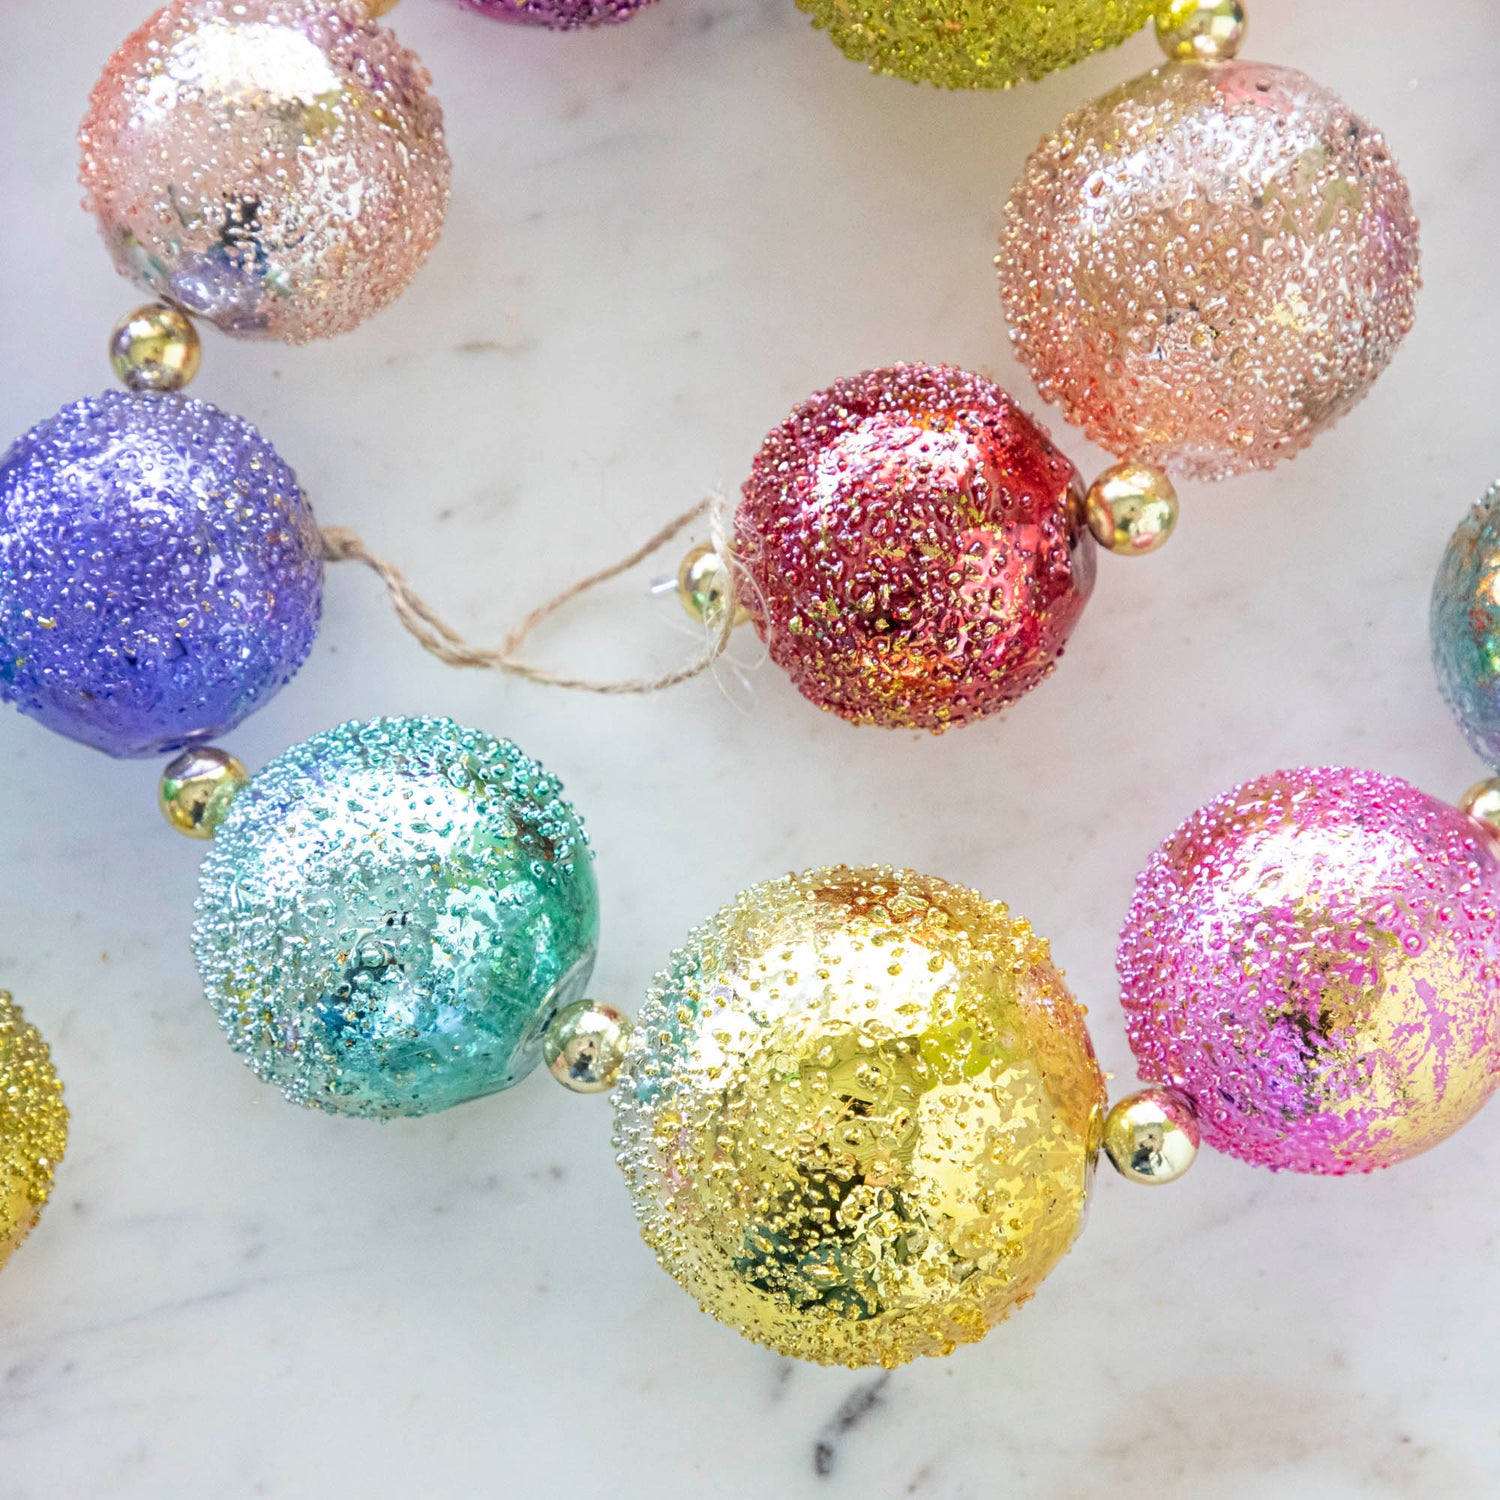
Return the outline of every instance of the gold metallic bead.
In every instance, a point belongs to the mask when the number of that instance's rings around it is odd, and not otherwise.
[[[1158,41],[1167,57],[1174,60],[1207,62],[1228,61],[1236,55],[1243,41],[1247,24],[1244,6],[1237,0],[1170,0],[1157,15],[1156,26]]]
[[[678,573],[677,591],[684,608],[691,617],[711,628],[717,628],[726,601],[735,598],[732,564],[713,545],[705,543],[694,547],[683,560]],[[736,627],[748,618],[747,612],[735,601],[734,606],[734,623]]]
[[[385,15],[395,8],[399,0],[358,0],[365,12],[372,20]]]
[[[562,1008],[548,1026],[543,1043],[545,1061],[553,1077],[571,1091],[583,1094],[601,1093],[611,1088],[617,1080],[633,1027],[629,1019],[613,1007],[584,999]]]
[[[1127,462],[1110,467],[1093,482],[1085,501],[1087,521],[1096,541],[1119,556],[1139,556],[1155,551],[1167,541],[1176,526],[1179,506],[1177,494],[1167,474],[1151,465]]]
[[[1173,1182],[1183,1176],[1195,1161],[1201,1138],[1197,1119],[1188,1101],[1173,1089],[1149,1088],[1120,1100],[1111,1108],[1105,1122],[1103,1146],[1115,1168],[1129,1180],[1146,1186]]]
[[[1492,833],[1500,835],[1500,777],[1485,780],[1472,787],[1463,795],[1458,804],[1461,811],[1485,825]]]
[[[233,800],[250,778],[245,766],[228,752],[212,746],[201,746],[181,753],[168,764],[159,782],[159,804],[166,819],[176,830],[189,837],[206,840],[211,839]]]
[[[161,302],[139,307],[117,323],[110,337],[109,352],[115,375],[134,392],[169,392],[184,389],[198,373],[202,356],[199,336],[190,318],[178,308]]]

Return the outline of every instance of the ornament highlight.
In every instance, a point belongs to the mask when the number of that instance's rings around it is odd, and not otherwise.
[[[1041,939],[1003,906],[938,880],[888,869],[834,867],[753,886],[692,935],[649,991],[615,1096],[617,1147],[646,1239],[665,1268],[715,1317],[777,1351],[822,1363],[893,1366],[979,1339],[1029,1297],[1071,1245],[1080,1227],[1104,1120],[1104,1085],[1078,1008]]]
[[[1122,42],[1151,20],[1156,0],[966,0],[856,0],[853,5],[834,0],[797,0],[798,5],[850,59],[866,63],[873,71],[948,88],[1008,88],[1023,80],[1034,80]]]
[[[323,574],[319,533],[295,475],[251,424],[192,398],[112,392],[71,404],[18,439],[0,460],[0,697],[60,734],[121,757],[159,755],[224,735],[289,681],[308,654],[319,623]]]
[[[1162,846],[1141,876],[1117,955],[1128,1034],[1144,1080],[1177,1089],[1191,1102],[1206,1142],[1251,1163],[1310,1173],[1365,1172],[1407,1159],[1439,1143],[1475,1114],[1500,1082],[1500,847],[1463,813],[1388,775],[1335,768],[1280,772],[1243,785],[1199,810]]]
[[[1500,770],[1500,487],[1497,483],[1467,515],[1448,544],[1435,580],[1430,612],[1432,654],[1439,685],[1472,748],[1494,769]]]
[[[1012,342],[1043,394],[1094,440],[1122,458],[1207,480],[1265,467],[1298,452],[1362,400],[1412,325],[1419,274],[1418,230],[1407,185],[1382,138],[1329,90],[1289,68],[1238,62],[1167,64],[1073,113],[1032,155],[1008,202],[997,266]]]
[[[854,723],[939,732],[995,712],[1016,701],[1051,672],[1093,588],[1097,560],[1075,468],[1004,392],[982,377],[944,366],[896,365],[839,382],[805,401],[766,440],[755,460],[735,518],[733,552],[750,586],[741,593],[771,656],[808,700]]]
[[[201,365],[201,344],[192,321],[179,308],[156,302],[136,309],[118,322],[110,335],[109,352],[114,374],[132,392],[172,392],[182,390],[194,379]]]
[[[439,107],[421,62],[352,0],[172,0],[120,46],[97,83],[80,135],[84,195],[120,272],[229,333],[303,342],[348,331],[400,294],[437,242],[447,205],[450,168]]]
[[[7,992],[0,991],[0,1265],[4,1264],[35,1225],[51,1191],[55,1167],[62,1161],[67,1142],[68,1113],[47,1045]]]
[[[232,1044],[254,1070],[294,1102],[351,1117],[422,1115],[510,1087],[541,1061],[543,1035],[556,1012],[579,996],[593,967],[598,929],[597,894],[583,828],[556,780],[512,744],[443,720],[393,718],[346,724],[292,748],[256,775],[233,801],[204,863],[192,943],[204,989]]]

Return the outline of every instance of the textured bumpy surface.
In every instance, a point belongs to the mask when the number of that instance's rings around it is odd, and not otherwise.
[[[46,1043],[24,1017],[8,993],[0,992],[0,1266],[5,1262],[35,1224],[52,1188],[54,1167],[62,1160],[67,1141],[68,1115]]]
[[[704,1309],[758,1342],[815,1362],[891,1366],[978,1339],[1027,1298],[1070,1246],[1080,1226],[1102,1129],[1104,1088],[1082,1017],[1043,941],[1003,906],[931,878],[885,869],[828,868],[752,887],[689,938],[648,994],[616,1093],[616,1143],[648,1245]]]
[[[1032,156],[1008,203],[999,259],[1001,287],[1014,345],[1046,399],[1062,404],[1069,419],[1120,457],[1158,464],[1194,478],[1216,478],[1270,465],[1297,452],[1362,399],[1411,326],[1419,277],[1418,231],[1407,186],[1382,139],[1334,94],[1293,70],[1247,62],[1171,64],[1138,78],[1073,114]]]
[[[1018,699],[1050,673],[1093,588],[1097,549],[1084,519],[1082,494],[1074,467],[1003,391],[982,377],[942,366],[900,365],[847,379],[809,398],[764,442],[746,482],[735,522],[734,552],[747,584],[743,597],[772,656],[809,700],[854,723],[941,731],[993,713]]]
[[[1500,487],[1498,483],[1472,510],[1452,537],[1435,580],[1430,619],[1434,663],[1440,686],[1473,748],[1500,773]]]
[[[559,783],[511,744],[439,719],[383,719],[343,725],[290,750],[253,778],[226,814],[204,866],[192,944],[204,986],[232,1043],[255,1071],[297,1103],[352,1116],[384,1117],[427,1113],[512,1086],[539,1062],[545,1028],[557,1009],[578,997],[592,968],[597,938],[597,896],[585,834]]]
[[[252,425],[200,401],[174,396],[112,392],[72,404],[16,441],[0,461],[0,696],[59,733],[119,756],[156,755],[223,734],[282,687],[305,659],[318,628],[322,583],[321,545],[314,520],[293,472]]]
[[[869,64],[872,70],[950,88],[1009,87],[1025,79],[1036,79],[1124,41],[1152,17],[1156,0],[854,0],[797,0],[798,4],[849,58]]]
[[[436,244],[447,204],[450,169],[439,108],[419,60],[350,0],[174,0],[131,36],[113,56],[95,88],[81,134],[84,198],[121,272],[235,334],[272,336],[296,343],[347,331],[397,297]]]
[[[1343,768],[1276,773],[1234,790],[1195,813],[1158,852],[1142,875],[1119,949],[1127,1027],[1143,1078],[1182,1089],[1198,1110],[1205,1141],[1254,1164],[1336,1175],[1388,1166],[1434,1146],[1473,1116],[1500,1081],[1500,846],[1461,812],[1394,778]]]
[[[503,21],[565,31],[620,23],[629,19],[654,0],[458,0],[466,7]]]

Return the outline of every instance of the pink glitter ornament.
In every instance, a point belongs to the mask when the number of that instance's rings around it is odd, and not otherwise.
[[[1043,394],[1098,443],[1119,455],[1206,480],[1264,467],[1298,452],[1363,398],[1412,325],[1419,274],[1418,232],[1408,189],[1383,139],[1331,92],[1292,69],[1236,61],[1167,64],[1072,114],[1033,154],[1009,201],[998,266],[1012,340]]]
[[[741,593],[772,656],[809,700],[854,723],[941,731],[993,713],[1019,698],[1050,673],[1093,588],[1096,546],[1083,518],[1082,494],[1074,467],[1005,393],[984,378],[942,366],[898,365],[845,380],[803,402],[767,439],[756,458],[735,519],[734,556],[748,583]]]
[[[1128,1033],[1144,1079],[1183,1091],[1199,1114],[1204,1141],[1251,1163],[1311,1173],[1362,1172],[1394,1164],[1436,1145],[1473,1116],[1500,1082],[1500,846],[1476,821],[1396,778],[1348,769],[1306,769],[1274,774],[1246,784],[1200,809],[1163,845],[1141,876],[1117,955]]]
[[[654,0],[457,0],[466,7],[505,22],[543,27],[560,32],[621,23],[629,19]]]
[[[230,333],[276,337],[295,344],[349,330],[398,296],[435,246],[446,210],[450,173],[440,110],[421,62],[350,0],[174,0],[129,38],[113,56],[94,90],[80,137],[85,195],[120,271]]]

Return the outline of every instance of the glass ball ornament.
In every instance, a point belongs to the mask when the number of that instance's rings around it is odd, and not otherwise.
[[[580,997],[595,960],[599,902],[582,825],[556,780],[512,744],[440,719],[390,718],[343,725],[291,749],[253,777],[229,805],[203,867],[192,945],[205,990],[231,1043],[254,1071],[296,1103],[347,1116],[388,1117],[425,1114],[511,1087],[541,1061],[544,1033],[556,1012]]]
[[[1000,388],[980,376],[943,366],[909,364],[876,370],[840,382],[803,402],[765,441],[755,459],[734,520],[733,552],[741,578],[738,595],[775,661],[807,699],[855,724],[940,732],[1006,708],[1051,673],[1094,587],[1097,558],[1076,470]]]
[[[651,4],[654,0],[458,0],[467,8],[503,22],[540,27],[557,31],[569,31],[623,23]]]
[[[1275,773],[1237,788],[1196,811],[1158,851],[1139,880],[1117,956],[1128,1034],[1144,1080],[1177,1089],[1193,1105],[1205,1142],[1253,1164],[1310,1173],[1366,1172],[1402,1161],[1439,1143],[1473,1116],[1500,1083],[1500,846],[1463,812],[1387,775],[1332,767]]]
[[[201,401],[179,396],[110,392],[70,404],[17,440],[0,460],[0,697],[58,733],[118,756],[160,755],[221,735],[280,690],[306,658],[319,624],[323,571],[319,532],[295,475],[253,425]]]
[[[46,1042],[26,1020],[9,993],[0,991],[0,1265],[4,1264],[35,1225],[50,1194],[55,1169],[64,1156],[68,1132],[68,1114]]]
[[[121,273],[229,333],[300,343],[350,330],[399,295],[438,240],[448,200],[450,168],[439,107],[419,60],[352,0],[172,0],[119,47],[93,90],[81,137],[84,198]]]
[[[1474,750],[1494,769],[1500,770],[1500,487],[1498,483],[1467,515],[1450,540],[1437,573],[1430,607],[1430,629],[1433,660],[1440,688]]]
[[[1024,80],[1035,80],[1124,41],[1151,20],[1157,0],[978,0],[860,0],[853,5],[836,0],[796,0],[799,7],[851,59],[867,64],[872,71],[947,88],[1008,88]]]
[[[889,869],[835,867],[771,881],[747,890],[688,938],[648,993],[615,1093],[616,1145],[646,1240],[663,1265],[708,1312],[761,1344],[817,1363],[893,1366],[979,1339],[1031,1295],[1072,1244],[1080,1226],[1102,1135],[1105,1092],[1082,1017],[1043,941],[1002,905],[935,879]]]
[[[1269,466],[1299,451],[1362,400],[1411,327],[1420,280],[1418,228],[1408,188],[1384,140],[1334,93],[1288,67],[1234,61],[1168,63],[1073,113],[1031,156],[1009,199],[997,265],[1012,341],[1043,396],[1109,452],[1193,478],[1214,479]]]

